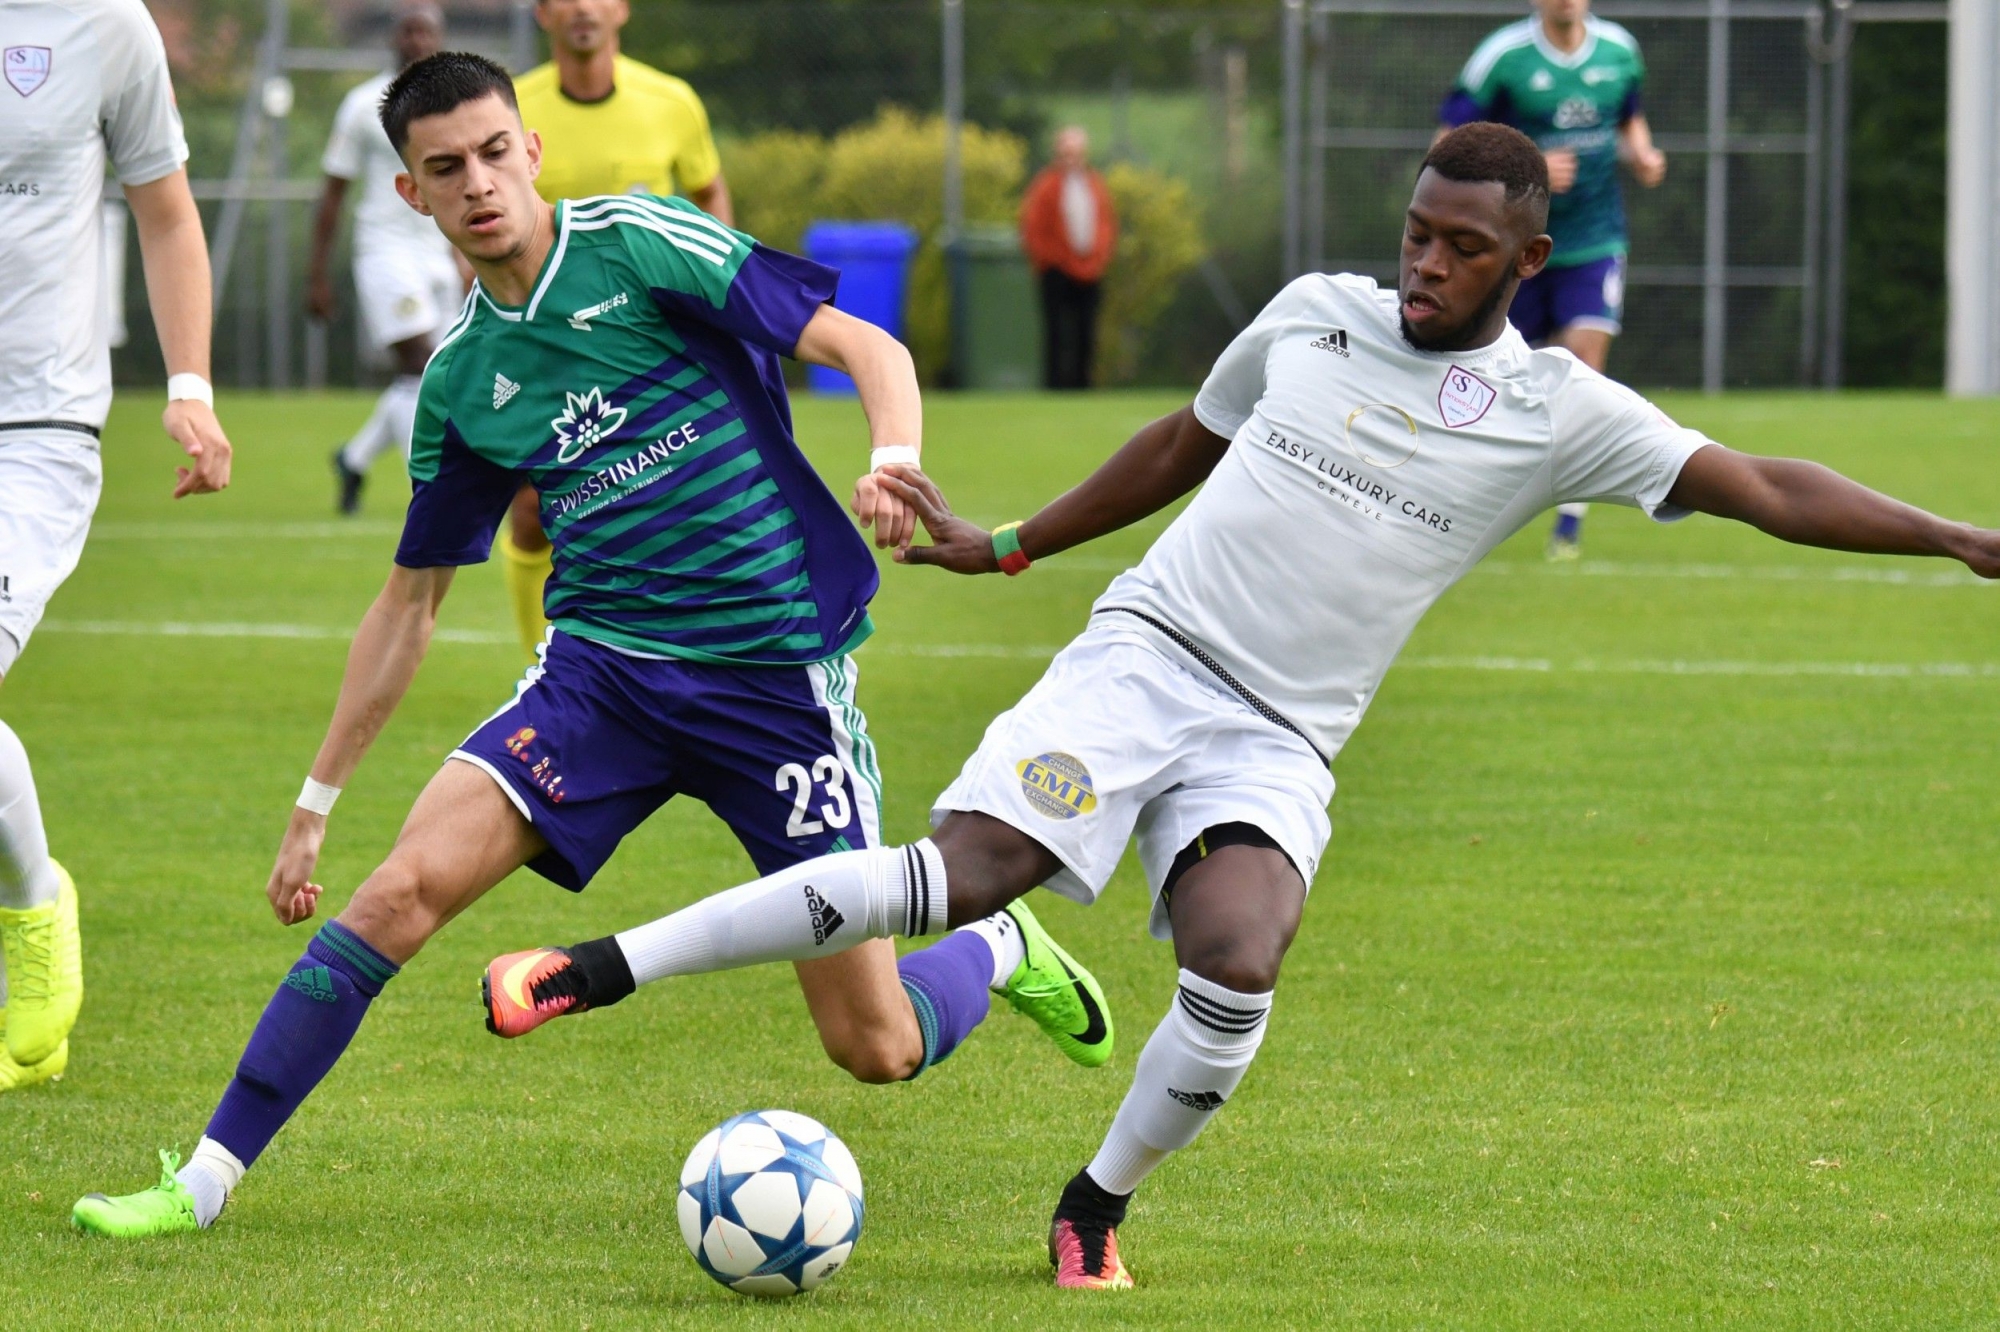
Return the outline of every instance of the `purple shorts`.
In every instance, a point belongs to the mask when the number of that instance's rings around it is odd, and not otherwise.
[[[1530,344],[1545,343],[1569,326],[1596,329],[1616,336],[1621,328],[1625,262],[1623,255],[1613,255],[1570,267],[1550,267],[1520,284],[1509,311],[1509,320]]]
[[[451,756],[486,770],[550,846],[529,867],[567,889],[582,890],[626,836],[668,800],[683,793],[703,802],[731,827],[761,874],[839,850],[879,845],[880,773],[855,695],[856,668],[849,656],[804,666],[738,666],[636,657],[558,631],[552,634],[510,702],[474,731]]]

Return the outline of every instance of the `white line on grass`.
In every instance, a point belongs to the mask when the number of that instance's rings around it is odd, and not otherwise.
[[[170,523],[106,521],[92,525],[90,540],[166,540],[181,541],[294,539],[309,540],[364,538],[372,540],[399,535],[403,524],[391,521],[350,520],[321,522],[258,522],[222,523],[200,522]]]
[[[1967,570],[1888,565],[1774,566],[1697,563],[1642,563],[1590,560],[1568,565],[1553,565],[1542,562],[1490,560],[1475,566],[1474,573],[1501,576],[1594,577],[1628,579],[1810,583],[1850,583],[1921,587],[1965,587],[1993,585]],[[1038,569],[1098,574],[1122,572],[1138,563],[1137,558],[1059,555],[1037,565]]]
[[[1522,658],[1501,656],[1422,656],[1399,659],[1398,669],[1551,674],[1555,673],[1770,677],[1922,678],[1982,679],[2000,677],[2000,663],[1820,662],[1765,662],[1728,660],[1627,659],[1623,660]],[[970,644],[878,644],[871,641],[861,651],[886,655],[931,658],[1050,659],[1059,649],[1043,645]]]
[[[320,626],[296,624],[231,622],[141,622],[98,620],[71,621],[47,619],[36,632],[44,633],[112,636],[351,641],[355,626]],[[455,629],[437,629],[432,641],[475,644],[515,643],[516,635],[498,632]]]
[[[1556,659],[1497,656],[1421,656],[1401,659],[1396,665],[1406,669],[1485,672],[1667,675],[1690,676],[2000,679],[2000,663],[1693,660],[1663,659]],[[112,636],[349,641],[353,627],[251,622],[160,622],[48,620],[39,627],[42,633]],[[870,642],[860,650],[869,654],[934,659],[1049,660],[1060,650],[1057,646],[1024,644],[929,644]],[[516,641],[513,633],[439,628],[433,641],[496,646]]]

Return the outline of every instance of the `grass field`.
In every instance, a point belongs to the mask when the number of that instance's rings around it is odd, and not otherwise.
[[[0,1099],[0,1324],[12,1327],[1190,1326],[1988,1328],[2000,1320],[2000,1062],[1996,594],[1941,562],[1894,563],[1787,548],[1707,518],[1660,530],[1629,511],[1596,509],[1580,569],[1542,565],[1539,524],[1466,580],[1422,627],[1336,771],[1335,834],[1257,1066],[1212,1130],[1142,1190],[1124,1235],[1139,1291],[1082,1299],[1049,1290],[1042,1238],[1056,1189],[1091,1152],[1171,991],[1171,953],[1144,937],[1145,889],[1129,861],[1097,909],[1038,902],[1045,920],[1096,966],[1122,1019],[1121,1055],[1098,1075],[1053,1060],[1027,1023],[998,1014],[957,1057],[909,1086],[862,1088],[824,1062],[787,969],[675,982],[513,1044],[481,1030],[474,978],[496,951],[605,933],[745,877],[748,861],[705,810],[680,803],[637,834],[581,899],[523,874],[455,924],[387,990],[354,1047],[205,1235],[127,1248],[73,1235],[65,1218],[77,1195],[150,1183],[156,1147],[191,1147],[272,987],[306,940],[272,924],[261,890],[288,808],[325,725],[352,625],[379,585],[395,541],[401,484],[385,466],[360,521],[333,521],[324,453],[367,411],[362,396],[228,399],[239,479],[224,498],[169,504],[170,456],[138,391],[107,434],[108,487],[88,553],[0,698],[35,759],[53,844],[82,887],[90,994],[61,1084]],[[890,837],[917,836],[927,802],[1158,522],[1002,581],[888,569],[861,693],[882,752]],[[868,1230],[847,1273],[816,1296],[770,1307],[723,1292],[688,1261],[672,1214],[673,1177],[695,1137],[729,1113],[771,1104],[819,1115],[854,1146],[869,1186]],[[1999,410],[1914,397],[1742,397],[1668,402],[1684,420],[1749,449],[1814,456],[1917,502],[2000,525]],[[493,569],[462,575],[428,666],[336,813],[322,874],[334,909],[377,860],[441,754],[507,695],[518,667]],[[991,523],[1028,514],[1174,398],[934,398],[927,458],[962,512]],[[801,432],[843,493],[864,439],[852,408],[802,402]]]

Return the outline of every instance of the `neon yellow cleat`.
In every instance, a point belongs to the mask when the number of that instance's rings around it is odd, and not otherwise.
[[[159,1184],[137,1193],[115,1197],[94,1193],[79,1200],[72,1209],[72,1225],[82,1232],[116,1238],[142,1238],[200,1230],[192,1193],[174,1177],[181,1163],[177,1153],[161,1150],[162,1177]]]
[[[60,888],[56,902],[21,910],[0,908],[0,942],[3,946],[9,987],[5,1043],[8,1056],[24,1069],[47,1061],[65,1041],[76,1020],[84,996],[76,890],[71,876],[57,864]]]
[[[1012,1007],[1035,1022],[1066,1056],[1083,1067],[1096,1068],[1108,1062],[1114,1047],[1115,1033],[1108,1005],[1097,979],[1049,935],[1023,901],[1017,900],[1004,909],[1021,930],[1025,956],[1001,993]]]
[[[0,1093],[32,1086],[46,1081],[59,1080],[66,1068],[68,1051],[66,1039],[51,1056],[37,1064],[24,1067],[15,1062],[6,1052],[4,1044],[0,1044]],[[0,1007],[0,1025],[4,1025],[4,1007]]]

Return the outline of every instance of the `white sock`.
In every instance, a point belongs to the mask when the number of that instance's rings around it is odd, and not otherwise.
[[[1182,969],[1179,989],[1169,1013],[1152,1034],[1137,1063],[1134,1080],[1095,1159],[1086,1167],[1093,1181],[1113,1194],[1129,1194],[1170,1153],[1190,1144],[1233,1093],[1261,1043],[1273,994],[1241,994]]]
[[[1588,503],[1566,503],[1557,506],[1557,512],[1564,516],[1582,519],[1587,513],[1590,507]]]
[[[407,458],[422,380],[416,376],[398,376],[380,395],[368,419],[342,450],[343,461],[351,471],[365,472],[379,455],[392,445],[398,446]]]
[[[207,1228],[221,1212],[234,1188],[241,1180],[247,1168],[228,1149],[204,1135],[187,1164],[177,1172],[175,1178],[193,1194],[198,1225]]]
[[[897,935],[916,937],[943,929],[946,918],[945,876],[941,854],[928,838],[908,847],[889,847],[834,853],[715,895],[671,915],[616,935],[637,985],[668,977],[831,955],[866,940]]]
[[[1025,941],[1017,924],[1010,915],[1003,911],[967,925],[961,928],[977,935],[987,943],[994,958],[994,968],[989,987],[996,991],[1003,990],[1015,971],[1025,959]]]
[[[421,377],[405,375],[395,379],[385,391],[382,401],[387,412],[390,437],[398,446],[407,463],[410,453],[415,419],[419,404]]]
[[[0,908],[25,909],[44,905],[58,897],[60,882],[49,855],[35,784],[26,751],[15,732],[0,720]]]

